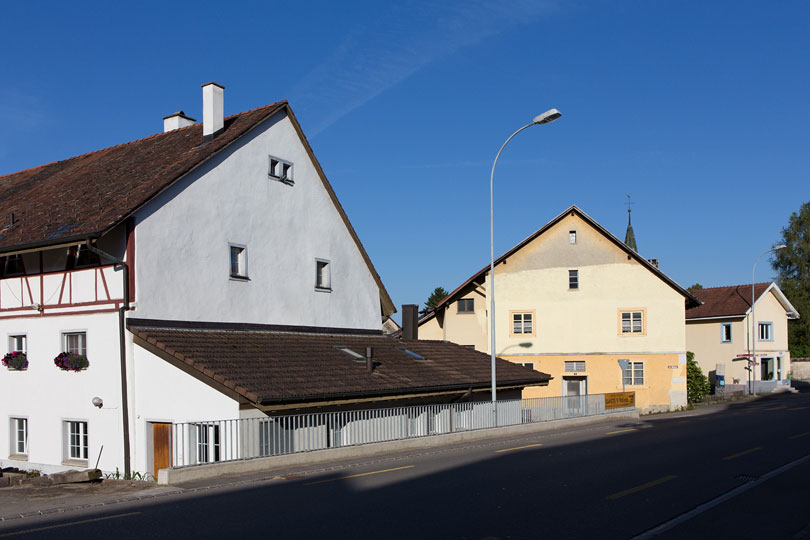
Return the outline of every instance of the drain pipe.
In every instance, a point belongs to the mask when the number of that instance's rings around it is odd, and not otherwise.
[[[116,268],[123,268],[123,286],[124,298],[123,305],[118,309],[119,321],[119,345],[121,380],[122,413],[124,454],[124,468],[125,478],[131,478],[130,455],[130,442],[127,381],[126,362],[125,312],[130,309],[129,298],[129,267],[125,261],[103,251],[93,245],[90,238],[86,238],[86,248],[96,254],[113,262]]]

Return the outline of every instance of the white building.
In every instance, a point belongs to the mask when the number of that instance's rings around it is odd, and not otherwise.
[[[211,82],[203,87],[203,122],[196,124],[181,111],[164,119],[165,133],[0,177],[0,245],[0,337],[7,345],[6,352],[25,351],[28,369],[0,368],[0,420],[9,427],[0,430],[0,465],[51,471],[82,466],[148,472],[166,465],[168,423],[240,418],[269,412],[250,387],[252,375],[238,370],[241,357],[217,364],[223,355],[209,359],[204,329],[215,323],[225,331],[313,331],[313,343],[321,333],[378,336],[383,318],[396,310],[286,101],[223,118],[223,87]],[[382,385],[362,368],[357,375],[351,366],[336,384],[354,388],[340,393],[346,404],[377,393],[402,393],[402,385]],[[130,327],[145,329],[180,324],[191,337],[182,356],[158,342],[138,341]],[[55,357],[64,351],[88,359],[89,367],[69,372],[55,365]],[[539,373],[516,374],[514,381],[539,384]],[[440,381],[438,386],[458,392],[458,381]],[[269,351],[259,361],[268,363],[281,361]]]

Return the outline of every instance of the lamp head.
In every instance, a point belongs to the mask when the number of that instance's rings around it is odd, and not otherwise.
[[[561,117],[561,113],[557,109],[553,108],[537,116],[533,120],[533,124],[544,124],[552,122],[557,119]]]

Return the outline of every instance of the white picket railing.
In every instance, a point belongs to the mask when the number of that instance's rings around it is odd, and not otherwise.
[[[212,421],[177,423],[172,425],[172,467],[184,467],[212,462],[240,460],[436,435],[448,433],[605,414],[605,394],[497,401],[493,406],[492,402],[473,402],[345,411]],[[632,411],[634,407],[612,408],[609,412]]]

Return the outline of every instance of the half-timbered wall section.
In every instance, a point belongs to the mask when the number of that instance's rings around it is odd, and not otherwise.
[[[112,264],[99,267],[12,277],[0,279],[0,318],[43,316],[71,313],[115,311],[120,307],[124,296],[121,270],[116,270]]]

